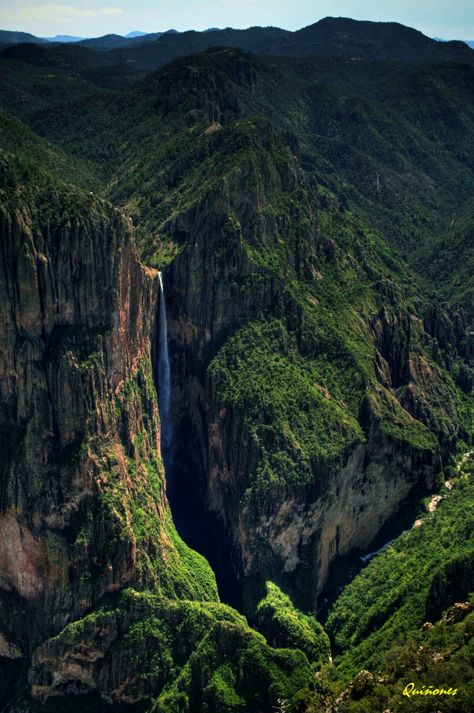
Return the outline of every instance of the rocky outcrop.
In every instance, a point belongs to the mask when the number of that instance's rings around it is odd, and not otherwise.
[[[236,612],[218,603],[215,578],[206,560],[188,548],[176,533],[167,501],[160,450],[160,429],[151,355],[157,307],[156,270],[143,267],[137,259],[130,222],[106,202],[61,184],[17,157],[2,156],[0,195],[0,297],[4,332],[0,341],[0,426],[2,451],[0,489],[0,705],[10,710],[61,710],[72,705],[93,710],[150,709],[153,697],[158,710],[223,710],[229,698],[241,700],[243,711],[264,713],[275,705],[279,696],[292,696],[311,682],[312,670],[302,651],[276,651]]]
[[[461,600],[469,594],[474,588],[474,557],[471,553],[460,557],[454,558],[442,567],[434,574],[426,600],[425,610],[427,619],[432,622],[437,620],[445,608]]]
[[[258,605],[255,615],[255,625],[265,636],[268,642],[274,647],[279,646],[286,648],[299,648],[305,653],[311,662],[328,663],[331,657],[329,638],[313,615],[307,615],[294,608],[289,597],[284,594],[272,582],[266,582],[266,596]]]
[[[114,211],[91,205],[89,217],[66,214],[62,221],[37,228],[33,209],[3,210],[1,218],[2,322],[6,327],[0,353],[2,442],[8,444],[2,461],[0,534],[1,542],[1,588],[2,626],[8,639],[13,638],[26,653],[32,644],[89,608],[102,593],[133,578],[132,554],[126,545],[111,547],[106,556],[108,534],[98,521],[93,528],[90,550],[79,555],[77,538],[85,516],[97,493],[96,478],[100,469],[89,451],[89,440],[118,429],[109,404],[147,351],[154,309],[153,283],[140,268],[133,252],[130,228]],[[96,560],[98,587],[90,594],[83,575],[90,574],[92,560]],[[38,617],[46,610],[51,616]]]
[[[458,339],[451,333],[452,341],[441,338],[436,327],[437,322],[426,325],[419,316],[411,312],[403,306],[402,295],[398,295],[398,304],[384,304],[384,296],[383,292],[379,312],[372,318],[371,327],[376,341],[377,351],[377,370],[378,378],[383,385],[392,389],[396,397],[409,414],[427,426],[436,434],[442,453],[447,461],[455,445],[459,430],[459,419],[456,402],[451,385],[446,380],[442,373],[442,368],[449,368],[455,355],[460,356],[455,344],[467,335],[467,323],[458,322]],[[459,373],[469,373],[469,367],[463,362]],[[440,361],[429,358],[433,352]],[[452,324],[444,314],[443,317],[452,328]],[[430,326],[434,332],[427,331]],[[445,353],[449,347],[449,356]]]
[[[115,711],[119,705],[140,706],[137,710],[149,710],[150,698],[155,695],[152,711],[184,713],[203,708],[211,713],[219,713],[229,705],[229,701],[239,701],[239,708],[244,713],[265,713],[273,708],[279,696],[291,697],[312,679],[312,670],[302,651],[278,650],[269,647],[261,635],[249,628],[243,617],[225,605],[187,601],[177,602],[129,590],[124,592],[116,603],[69,626],[57,637],[47,642],[36,651],[30,673],[33,694],[38,701],[66,701],[71,694],[93,695],[100,691],[103,700]]]

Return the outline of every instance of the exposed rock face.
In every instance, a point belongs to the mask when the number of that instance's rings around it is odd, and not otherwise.
[[[199,640],[213,623],[213,617],[210,611],[205,611],[202,604],[167,602],[146,595],[142,597],[131,590],[122,596],[119,607],[90,615],[83,620],[66,628],[61,634],[38,648],[34,655],[30,678],[33,696],[43,702],[51,695],[66,695],[75,689],[78,694],[100,690],[103,698],[112,704],[128,703],[133,704],[145,701],[171,681],[173,676],[173,664],[187,660]],[[188,627],[188,636],[178,640],[173,636],[173,629],[186,627],[186,620],[191,614],[201,618],[195,631]]]
[[[159,422],[150,358],[157,295],[154,271],[142,268],[136,256],[130,225],[115,209],[92,197],[45,185],[20,189],[6,182],[0,217],[0,311],[4,330],[0,345],[0,429],[2,448],[0,483],[0,644],[2,655],[13,659],[30,653],[37,644],[95,606],[102,596],[129,585],[153,587],[171,595],[216,598],[212,574],[196,554],[192,578],[179,562],[186,549],[174,531],[164,492],[163,470],[159,456]],[[168,570],[162,571],[163,556],[168,560]]]
[[[156,271],[142,267],[137,259],[129,223],[116,210],[98,199],[53,183],[42,173],[18,185],[6,159],[2,164],[0,292],[5,331],[0,344],[0,410],[2,445],[0,536],[0,645],[1,705],[8,701],[11,710],[31,710],[43,703],[61,709],[62,697],[83,696],[77,704],[96,710],[137,704],[150,707],[150,698],[164,695],[163,710],[194,710],[201,706],[218,713],[228,692],[211,682],[221,664],[240,675],[234,684],[247,713],[272,709],[279,695],[294,695],[313,678],[309,662],[301,651],[276,651],[236,612],[218,603],[215,578],[207,562],[183,543],[174,528],[164,490],[164,476],[159,449],[159,418],[151,364],[151,343],[156,313]],[[21,700],[15,701],[15,679],[21,681]],[[26,669],[35,703],[27,698]]]
[[[136,579],[133,543],[114,540],[109,523],[93,517],[88,542],[79,544],[78,536],[88,514],[97,513],[98,477],[101,468],[92,444],[106,438],[110,447],[123,448],[141,428],[152,426],[150,434],[157,448],[156,405],[144,399],[133,420],[122,424],[111,406],[120,390],[142,367],[141,362],[148,357],[155,307],[154,279],[140,267],[134,252],[130,227],[114,210],[98,205],[93,199],[83,212],[70,209],[56,196],[41,196],[52,201],[52,209],[64,209],[64,218],[41,223],[36,205],[1,210],[0,310],[4,330],[0,348],[0,412],[3,452],[1,461],[0,572],[2,635],[15,653],[18,647],[26,653],[34,643],[93,606],[103,593]],[[94,585],[89,581],[94,569]]]
[[[207,373],[209,362],[228,336],[242,324],[271,307],[283,314],[287,303],[282,277],[276,275],[274,281],[261,281],[258,271],[244,248],[243,231],[251,233],[254,244],[273,244],[277,230],[276,225],[263,219],[259,212],[265,205],[265,191],[292,192],[297,181],[298,167],[295,160],[273,162],[266,159],[266,153],[271,151],[276,139],[274,131],[268,126],[269,134],[265,137],[258,127],[250,127],[250,136],[243,138],[243,149],[250,143],[258,151],[256,162],[246,162],[240,170],[225,176],[218,194],[180,214],[163,229],[169,234],[177,234],[186,240],[186,248],[165,273],[165,287],[168,303],[168,321],[173,374],[175,435],[174,461],[181,474],[170,487],[186,493],[186,498],[195,510],[207,513],[206,517],[228,525],[228,498],[232,497],[232,479],[245,480],[249,467],[245,464],[254,457],[242,423],[242,414],[225,409],[213,395],[214,386]],[[237,557],[235,565],[237,572],[241,569],[241,552],[227,551],[222,554],[225,559]],[[232,543],[240,549],[237,534],[238,525],[234,522],[234,528],[229,525]],[[224,536],[217,524],[217,534],[213,535],[213,547]],[[305,250],[301,244],[296,250]]]
[[[176,428],[176,486],[217,519],[233,541],[237,575],[260,580],[269,576],[288,582],[305,606],[314,606],[335,557],[359,548],[367,548],[382,527],[405,503],[432,488],[434,475],[441,469],[441,452],[448,453],[460,428],[455,403],[440,370],[429,354],[437,340],[426,332],[421,320],[404,305],[404,296],[386,280],[380,280],[361,250],[357,261],[321,228],[318,212],[301,183],[297,162],[269,131],[265,136],[258,126],[254,131],[262,150],[244,158],[224,176],[221,188],[165,226],[166,233],[179,236],[185,247],[167,270],[165,279],[174,374],[174,413]],[[250,494],[261,457],[261,443],[250,430],[247,410],[223,397],[220,379],[209,365],[232,334],[254,319],[282,318],[295,337],[302,358],[315,358],[321,349],[306,322],[306,312],[292,293],[292,284],[316,285],[329,274],[353,270],[352,280],[372,285],[372,303],[358,315],[373,372],[356,414],[361,431],[357,437],[348,427],[344,451],[338,462],[321,459],[313,464],[313,482],[296,488],[287,483],[270,487],[262,500]],[[278,267],[278,245],[285,244],[285,268]],[[310,295],[306,298],[317,311],[319,299]],[[331,400],[330,390],[324,385],[317,387]],[[271,424],[271,419],[261,412],[261,422]],[[327,362],[339,358],[326,350]],[[335,308],[332,319],[341,319]]]
[[[356,549],[366,549],[381,529],[417,489],[420,494],[432,484],[433,460],[431,456],[408,448],[404,450],[396,442],[381,437],[370,440],[369,445],[360,445],[350,455],[344,468],[336,472],[327,491],[304,502],[288,493],[280,498],[274,515],[263,514],[256,523],[252,505],[243,508],[239,517],[239,535],[245,574],[252,574],[266,568],[269,558],[281,563],[283,576],[297,575],[295,586],[299,600],[310,606],[316,607],[318,595],[327,579],[330,566],[336,557],[341,557]],[[307,567],[310,561],[315,570],[306,574],[312,584],[308,592],[298,580]],[[267,551],[261,556],[262,543],[267,544]]]

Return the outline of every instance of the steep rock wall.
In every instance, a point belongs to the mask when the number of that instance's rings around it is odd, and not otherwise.
[[[0,234],[0,312],[4,328],[0,344],[0,430],[2,450],[0,481],[0,648],[2,655],[15,658],[26,655],[41,641],[96,605],[103,596],[127,585],[155,587],[178,596],[192,596],[202,584],[201,598],[216,597],[212,575],[196,555],[196,572],[188,577],[180,559],[187,550],[174,531],[165,496],[163,471],[159,453],[159,423],[150,357],[156,307],[156,283],[154,271],[142,268],[136,256],[130,223],[105,202],[48,182],[41,175],[18,184],[6,161],[1,190]],[[163,569],[163,556],[168,558],[168,569]]]
[[[268,577],[286,584],[307,607],[315,605],[333,559],[354,550],[367,548],[385,523],[407,503],[429,490],[442,467],[441,452],[448,454],[457,436],[459,424],[455,400],[444,375],[432,359],[434,340],[394,283],[379,257],[371,252],[359,227],[333,201],[309,199],[295,159],[267,125],[251,122],[249,145],[231,155],[220,188],[163,226],[167,235],[178,235],[184,248],[165,271],[173,368],[174,396],[176,488],[185,491],[197,509],[203,508],[230,534],[237,577],[257,583]],[[326,406],[310,386],[306,400],[321,413],[321,442],[333,433],[342,440],[336,457],[317,448],[308,467],[312,475],[296,486],[287,476],[284,460],[258,483],[266,434],[258,433],[258,421],[273,432],[266,451],[279,450],[275,411],[263,408],[251,424],[243,394],[247,383],[239,379],[253,342],[238,346],[246,324],[271,322],[277,317],[294,340],[301,369],[320,358],[341,373],[359,359],[357,378],[362,381],[349,409],[350,386],[338,400],[331,421],[324,422]],[[343,331],[345,309],[351,321],[352,337],[360,340],[366,353],[360,360],[356,348],[342,355],[330,345],[336,332]],[[347,291],[340,304],[321,292],[323,283],[335,294],[339,285]],[[328,400],[333,400],[330,377],[315,386]],[[298,443],[281,449],[298,463]],[[258,380],[258,353],[246,377]],[[323,301],[331,326],[322,324]],[[281,390],[291,399],[292,383],[285,384]],[[365,303],[356,294],[364,292]]]

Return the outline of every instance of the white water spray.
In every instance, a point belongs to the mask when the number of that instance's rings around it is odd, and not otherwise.
[[[159,274],[160,294],[159,321],[159,348],[158,375],[159,397],[159,408],[161,424],[161,439],[163,448],[167,448],[171,445],[172,428],[170,408],[171,392],[171,378],[169,358],[166,309],[162,277],[161,271]]]

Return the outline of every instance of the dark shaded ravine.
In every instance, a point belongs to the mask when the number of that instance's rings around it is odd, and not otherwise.
[[[182,424],[175,437],[176,449],[173,455],[168,454],[166,471],[167,495],[176,527],[181,537],[190,547],[206,557],[215,573],[220,599],[242,612],[242,601],[241,582],[236,573],[236,564],[232,556],[233,548],[232,540],[220,521],[214,516],[206,511],[205,506],[199,499],[194,479],[197,471],[192,453],[186,453],[186,444],[191,444],[189,447],[192,451],[192,436],[186,429],[186,424]]]
[[[342,557],[337,557],[330,567],[328,579],[318,599],[317,618],[324,626],[332,605],[342,591],[369,563],[372,559],[391,545],[395,539],[411,529],[422,511],[421,492],[419,497],[411,497],[400,509],[398,513],[384,524],[375,538],[367,549],[363,550],[357,549]]]
[[[161,450],[165,471],[167,495],[176,528],[187,545],[207,558],[216,576],[220,599],[237,609],[242,611],[242,596],[240,579],[237,575],[238,560],[232,556],[233,548],[232,539],[221,521],[214,515],[208,512],[200,494],[204,491],[204,484],[198,482],[205,474],[205,465],[202,460],[197,433],[189,416],[185,416],[174,422],[173,396],[172,361],[168,348],[168,339],[164,282],[160,274],[160,289],[154,345],[155,381],[157,389],[161,423]]]

